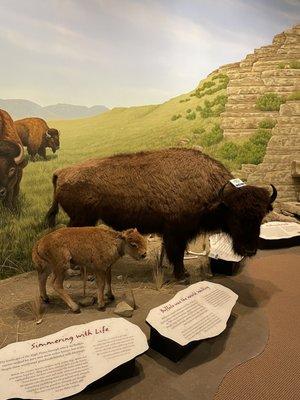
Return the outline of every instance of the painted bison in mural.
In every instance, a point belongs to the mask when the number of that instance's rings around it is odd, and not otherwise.
[[[53,128],[49,128],[47,124],[43,119],[39,118],[31,117],[33,118],[26,118],[19,120],[15,121],[15,125],[17,133],[20,138],[22,142],[23,146],[27,147],[28,153],[33,161],[34,161],[36,154],[40,155],[42,158],[46,159],[46,147],[51,148],[54,154],[60,147],[59,131]]]
[[[19,191],[20,182],[22,178],[23,170],[27,163],[24,159],[24,150],[21,142],[18,136],[12,119],[6,111],[0,109],[0,199],[6,207],[12,210],[16,207],[16,203]]]
[[[256,254],[261,222],[265,215],[272,210],[272,204],[277,194],[275,187],[270,195],[267,189],[248,185],[236,189],[229,181],[233,176],[222,164],[199,151],[192,149],[170,149],[117,155],[101,159],[96,159],[55,171],[53,176],[54,192],[53,203],[47,215],[48,226],[54,226],[59,204],[70,218],[69,226],[81,226],[94,225],[99,219],[116,230],[124,230],[134,226],[142,233],[156,233],[162,236],[167,256],[174,269],[175,278],[180,279],[186,276],[183,261],[185,250],[189,241],[195,238],[200,232],[215,232],[222,231],[231,235],[235,252],[243,256],[250,256]]]

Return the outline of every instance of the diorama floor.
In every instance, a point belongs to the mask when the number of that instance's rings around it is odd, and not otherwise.
[[[238,276],[205,278],[214,282],[223,284],[236,292],[239,296],[226,330],[219,336],[202,342],[186,357],[176,364],[150,349],[149,351],[137,359],[137,369],[134,377],[103,387],[94,387],[72,397],[73,400],[96,399],[163,399],[244,400],[295,399],[300,398],[300,360],[299,356],[300,310],[300,247],[288,249],[261,251],[247,263]],[[43,312],[43,322],[36,326],[35,319],[36,276],[33,272],[0,281],[0,348],[12,342],[44,336],[69,326],[103,318],[117,317],[113,312],[115,304],[109,304],[105,312],[98,312],[94,304],[83,308],[81,314],[72,314],[49,286],[50,303]],[[130,299],[132,290],[138,307],[129,321],[139,325],[149,339],[149,328],[144,321],[150,309],[169,300],[178,291],[185,287],[171,281],[171,272],[167,267],[164,279],[169,282],[158,291],[153,283],[152,268],[159,244],[154,241],[151,245],[152,253],[148,262],[135,262],[128,258],[124,258],[117,263],[113,271],[113,288],[117,300],[124,298]],[[75,299],[82,297],[82,283],[77,276],[66,281],[65,285]],[[192,282],[203,278],[199,273],[199,265],[205,266],[205,260],[186,260],[186,265],[192,275]],[[87,295],[92,295],[94,291],[94,283],[88,282]]]

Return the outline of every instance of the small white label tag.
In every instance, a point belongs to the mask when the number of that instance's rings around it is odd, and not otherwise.
[[[232,185],[238,188],[245,186],[247,185],[240,179],[238,178],[234,178],[236,179],[231,179],[230,182]]]

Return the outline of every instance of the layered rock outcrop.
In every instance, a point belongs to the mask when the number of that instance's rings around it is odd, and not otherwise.
[[[242,169],[242,175],[250,183],[260,185],[272,183],[278,188],[278,200],[283,201],[299,201],[300,185],[300,176],[292,176],[291,163],[300,160],[300,100],[287,101],[280,106],[279,111],[261,111],[257,108],[256,103],[259,97],[267,93],[276,93],[286,99],[292,94],[299,99],[300,81],[300,24],[275,36],[271,45],[254,50],[254,53],[247,55],[243,61],[223,66],[217,72],[228,74],[230,79],[227,89],[228,100],[224,111],[221,115],[221,127],[223,128],[225,137],[246,137],[254,133],[261,121],[271,118],[276,124],[272,131],[272,136],[268,144],[265,156],[262,163],[257,166],[246,164]]]

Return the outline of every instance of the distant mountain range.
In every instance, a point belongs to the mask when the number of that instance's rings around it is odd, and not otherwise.
[[[103,105],[96,105],[91,107],[67,104],[60,104],[51,105],[43,107],[38,104],[28,100],[20,99],[0,99],[0,109],[6,110],[12,117],[15,120],[27,117],[38,117],[43,118],[47,120],[74,119],[94,116],[102,113],[110,109]]]

